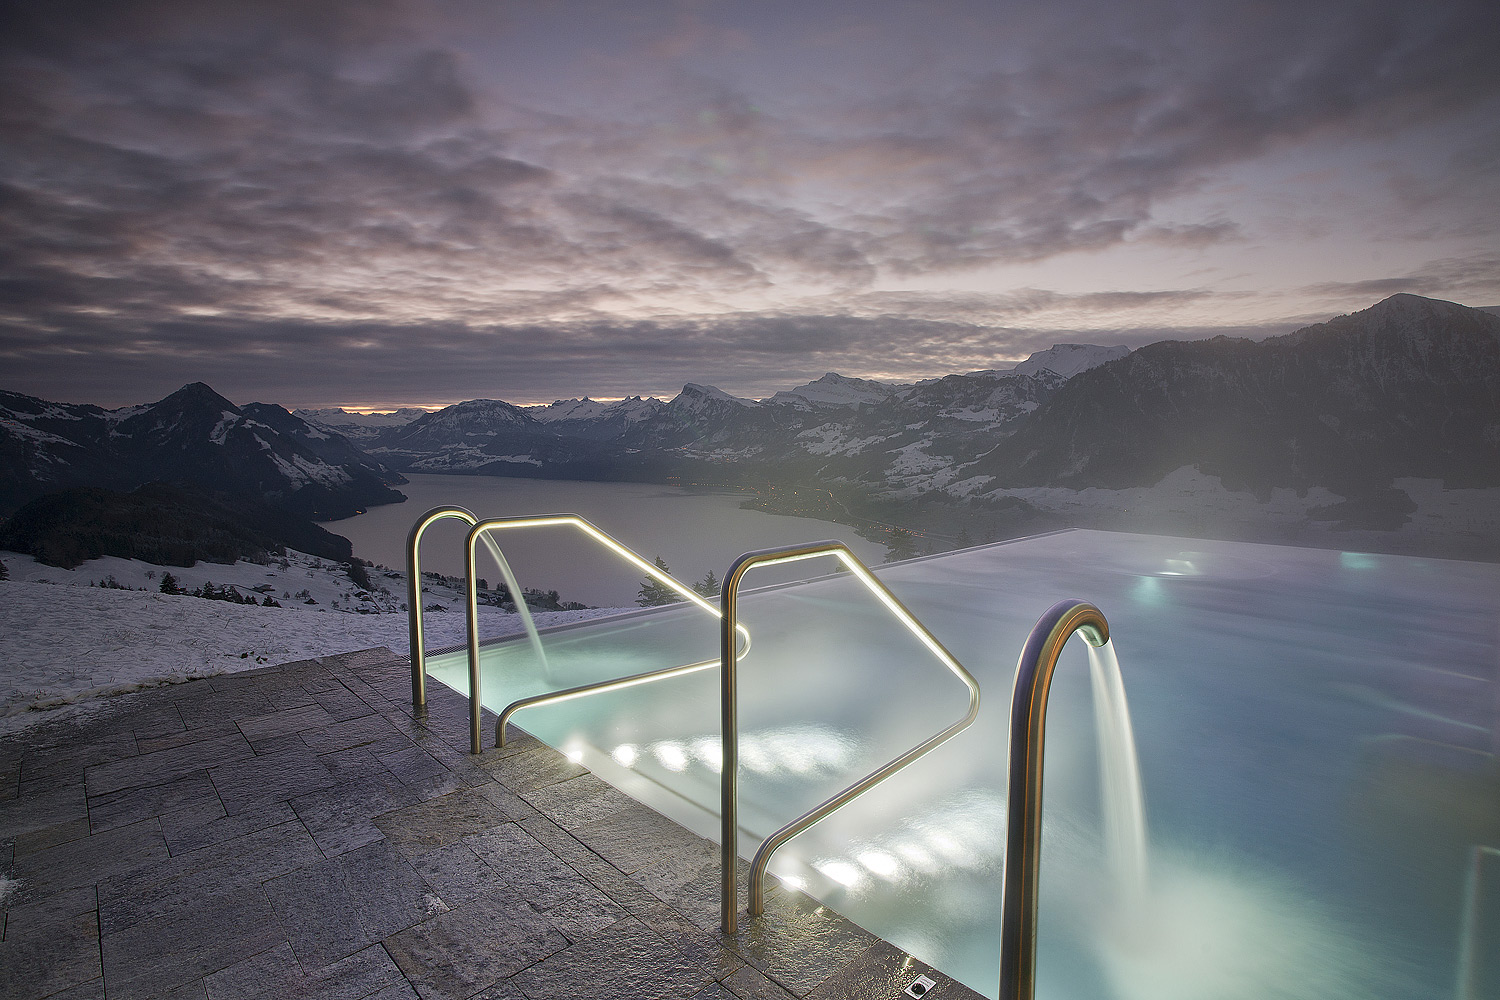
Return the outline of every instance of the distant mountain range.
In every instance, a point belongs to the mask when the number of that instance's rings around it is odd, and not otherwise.
[[[1174,470],[1191,465],[1231,487],[1262,494],[1274,487],[1324,486],[1347,495],[1380,489],[1399,477],[1436,478],[1452,486],[1500,486],[1500,316],[1451,303],[1402,293],[1357,313],[1265,341],[1225,338],[1187,342],[1166,341],[1136,350],[1065,344],[1037,354],[1012,370],[972,372],[909,384],[889,384],[832,374],[759,401],[731,396],[714,387],[689,383],[672,401],[635,397],[611,403],[578,398],[526,409],[496,400],[473,400],[365,431],[361,446],[384,465],[404,471],[626,480],[797,481],[851,486],[894,501],[935,494],[958,501],[1020,487],[1118,488],[1153,485]],[[332,432],[345,425],[301,410],[298,415]]]
[[[584,398],[525,408],[496,400],[473,400],[365,432],[361,447],[383,464],[404,471],[615,480],[834,481],[891,494],[929,488],[949,470],[973,461],[1013,425],[1051,397],[1067,379],[1044,364],[1049,360],[1074,373],[1127,355],[1128,349],[1061,345],[1010,371],[985,371],[906,384],[889,384],[828,373],[811,383],[759,400],[734,397],[715,387],[690,383],[670,401],[635,396],[611,404]],[[349,415],[297,410],[297,415],[332,433],[345,426]]]
[[[406,499],[390,487],[406,481],[363,454],[343,436],[312,426],[277,405],[258,403],[236,406],[203,383],[192,383],[156,403],[113,410],[90,405],[55,403],[0,390],[0,510],[9,513],[34,498],[68,487],[95,487],[126,492],[151,482],[173,482],[272,503],[296,515],[316,519],[344,518],[373,505]]]
[[[127,491],[155,480],[261,499],[303,516],[330,519],[398,499],[402,471],[630,481],[819,484],[896,505],[914,499],[983,508],[1011,489],[1151,487],[1184,466],[1221,479],[1225,486],[1264,495],[1275,487],[1324,487],[1343,497],[1381,497],[1381,511],[1401,511],[1404,498],[1388,496],[1397,477],[1440,479],[1449,487],[1500,486],[1500,318],[1487,311],[1410,295],[1396,295],[1360,312],[1264,341],[1233,339],[1157,343],[1141,349],[1060,344],[1009,370],[986,370],[898,385],[831,374],[761,400],[734,397],[712,386],[688,383],[674,399],[564,400],[533,408],[480,398],[437,410],[365,415],[338,410],[286,410],[270,404],[235,405],[197,382],[156,403],[111,411],[0,392],[0,514],[55,489],[85,486]]]

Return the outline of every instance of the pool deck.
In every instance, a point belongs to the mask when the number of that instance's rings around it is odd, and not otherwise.
[[[426,713],[411,708],[409,661],[382,648],[220,676],[114,698],[92,715],[49,721],[0,740],[0,871],[14,886],[0,882],[0,996],[8,1000],[328,998],[538,1000],[547,998],[894,999],[921,973],[938,983],[927,997],[968,1000],[976,994],[798,892],[773,888],[764,918],[744,919],[734,938],[718,931],[718,847],[647,810],[530,736],[476,757],[467,754],[467,704],[459,695],[431,683]]]

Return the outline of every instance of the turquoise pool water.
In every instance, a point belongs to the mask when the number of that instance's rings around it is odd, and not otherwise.
[[[1146,896],[1130,903],[1115,899],[1103,859],[1094,723],[1082,640],[1064,654],[1052,692],[1046,774],[1038,990],[1039,997],[1425,998],[1456,993],[1469,852],[1474,843],[1500,844],[1500,684],[1500,565],[1071,530],[883,567],[878,575],[979,680],[985,698],[975,726],[782,849],[773,868],[869,929],[989,996],[995,993],[1004,812],[1004,736],[1016,658],[1031,624],[1054,601],[1075,596],[1095,602],[1109,618],[1134,720],[1151,848]],[[848,576],[746,594],[741,614],[755,641],[741,668],[741,852],[748,858],[763,835],[963,714],[965,689]],[[515,722],[660,811],[717,840],[719,701],[717,669],[520,713]],[[681,606],[546,633],[549,670],[542,672],[525,642],[499,642],[484,650],[482,700],[494,710],[525,695],[717,656],[717,621]],[[1500,886],[1487,868],[1469,912],[1485,990],[1491,937],[1500,930]],[[468,687],[463,652],[431,657],[430,673],[463,693]]]

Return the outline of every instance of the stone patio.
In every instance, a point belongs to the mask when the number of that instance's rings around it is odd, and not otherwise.
[[[976,998],[974,993],[796,891],[772,888],[764,918],[741,920],[742,933],[729,939],[718,930],[718,848],[633,801],[529,736],[475,758],[467,754],[466,701],[433,682],[425,714],[411,709],[408,660],[382,648],[200,680],[113,699],[91,717],[52,721],[0,741],[0,869],[15,886],[0,905],[0,997],[245,1000],[252,998],[484,998],[490,1000],[573,998],[752,1000],[898,997],[920,973],[937,982],[928,998]]]

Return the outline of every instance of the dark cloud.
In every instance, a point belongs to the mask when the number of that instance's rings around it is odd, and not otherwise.
[[[947,273],[1121,247],[1204,253],[1252,241],[1253,224],[1217,203],[1197,217],[1163,213],[1169,200],[1207,191],[1226,171],[1305,142],[1377,142],[1500,106],[1499,7],[1481,2],[1209,5],[934,4],[918,17],[906,6],[631,9],[604,3],[539,39],[516,34],[552,9],[447,0],[115,0],[0,5],[0,353],[14,388],[59,397],[131,402],[203,377],[233,394],[322,404],[360,396],[376,402],[673,391],[685,380],[719,381],[735,391],[767,393],[833,367],[855,375],[986,367],[1062,340],[1049,313],[1100,318],[1072,339],[1135,343],[1173,310],[1230,300],[1216,288],[1128,289],[1105,277],[1086,295],[1012,286],[984,294],[941,290]],[[1486,237],[1474,191],[1493,191],[1500,129],[1469,129],[1436,174],[1387,176],[1410,238]],[[1303,293],[1331,298],[1496,288],[1494,258],[1469,254],[1408,273],[1312,284]]]
[[[1434,260],[1409,274],[1349,282],[1322,282],[1304,287],[1302,291],[1311,295],[1340,298],[1384,297],[1403,292],[1441,298],[1458,290],[1474,291],[1490,297],[1500,297],[1500,252]]]

